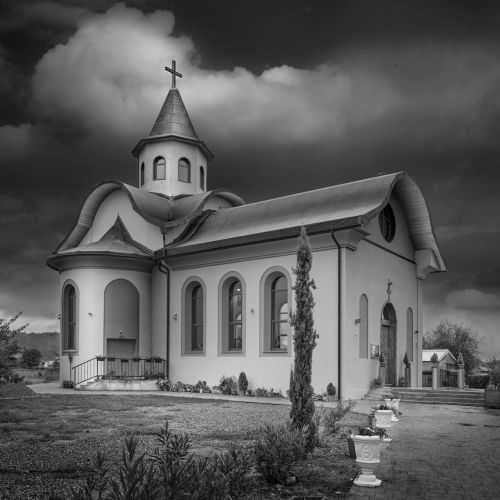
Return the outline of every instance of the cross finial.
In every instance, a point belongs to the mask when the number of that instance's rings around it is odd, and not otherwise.
[[[182,78],[182,74],[178,73],[176,70],[176,61],[174,60],[172,60],[172,68],[170,68],[166,66],[165,69],[166,71],[171,73],[172,75],[172,88],[175,88],[176,86],[176,76],[180,78]]]
[[[393,283],[391,279],[388,279],[388,288],[387,286],[388,301],[390,302],[391,291],[391,287]]]

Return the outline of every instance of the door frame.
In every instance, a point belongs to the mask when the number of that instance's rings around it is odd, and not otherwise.
[[[390,356],[386,356],[385,352],[387,365],[386,378],[387,384],[397,386],[397,320],[395,308],[391,302],[386,302],[382,308],[381,319],[380,342],[380,351],[382,352],[384,330],[388,328],[388,337],[389,345],[391,349]]]

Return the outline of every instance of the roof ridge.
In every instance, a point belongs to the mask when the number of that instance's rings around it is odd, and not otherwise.
[[[404,175],[408,175],[404,172],[400,171],[395,173],[372,177],[343,183],[305,191],[298,192],[272,198],[244,204],[244,205],[232,207],[225,210],[231,210],[245,207],[249,207],[254,206],[260,204],[272,202],[278,200],[284,200],[290,198],[299,197],[308,194],[323,192],[329,190],[333,188],[339,188],[358,183],[363,183],[371,181],[374,179],[385,177],[391,177],[395,178]]]

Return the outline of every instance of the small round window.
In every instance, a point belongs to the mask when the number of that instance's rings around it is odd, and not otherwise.
[[[379,224],[382,235],[387,242],[391,242],[393,240],[395,233],[395,218],[394,213],[390,205],[386,205],[382,211],[379,215]]]

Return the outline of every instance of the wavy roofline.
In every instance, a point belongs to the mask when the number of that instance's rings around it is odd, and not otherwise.
[[[127,195],[135,212],[148,222],[161,228],[168,221],[173,212],[173,206],[175,199],[164,195],[145,191],[116,180],[105,180],[95,186],[82,204],[72,229],[56,248],[53,254],[78,246],[93,223],[98,210],[108,195],[115,191],[120,190],[124,191]],[[190,195],[186,197],[199,196],[200,201],[192,211],[181,219],[183,224],[190,219],[199,215],[210,198],[217,196],[224,198],[233,205],[240,205],[245,203],[240,197],[228,191],[217,189],[202,194],[205,196],[195,195]],[[149,199],[159,205],[163,203],[163,207],[156,207],[156,216],[146,209],[144,201],[145,196],[154,197]]]

